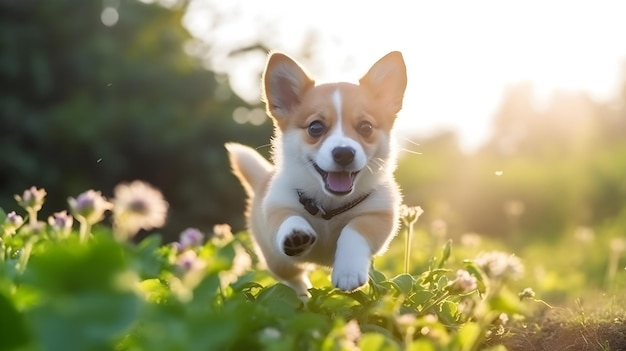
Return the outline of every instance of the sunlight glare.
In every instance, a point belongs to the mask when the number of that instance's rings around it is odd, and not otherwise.
[[[262,2],[242,1],[192,0],[185,21],[191,32],[212,45],[209,67],[228,74],[233,90],[249,102],[256,103],[260,99],[259,77],[266,55],[258,51],[239,55],[228,55],[231,51],[260,41],[269,48],[286,52],[302,62],[319,81],[356,80],[381,56],[392,50],[402,51],[408,66],[409,82],[405,96],[404,107],[399,116],[398,129],[413,135],[425,135],[444,130],[453,130],[459,133],[462,146],[467,149],[475,148],[488,137],[491,119],[497,110],[505,87],[521,82],[532,82],[538,101],[546,101],[555,89],[587,91],[593,98],[606,100],[611,97],[622,78],[620,72],[626,52],[621,33],[626,33],[626,22],[622,18],[626,5],[615,1],[536,1],[515,2],[490,0],[473,2],[459,1],[439,2],[417,1],[411,3],[398,0],[351,2],[322,0],[303,8],[301,3],[283,0],[269,0]],[[220,25],[214,26],[219,15],[226,16]]]

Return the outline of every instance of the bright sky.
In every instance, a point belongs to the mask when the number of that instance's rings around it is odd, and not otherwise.
[[[314,1],[263,0],[192,0],[185,23],[194,35],[209,42],[212,50],[210,65],[213,69],[228,72],[233,89],[245,99],[256,103],[259,98],[259,74],[267,57],[259,52],[235,58],[225,55],[229,50],[256,43],[259,38],[272,49],[286,52],[302,62],[314,76],[322,81],[346,80],[355,81],[379,58],[391,50],[403,51],[409,76],[404,108],[399,117],[399,129],[419,136],[450,128],[458,132],[463,146],[468,150],[475,148],[488,137],[491,118],[498,107],[504,88],[515,83],[530,81],[535,84],[539,101],[548,97],[552,89],[585,90],[601,101],[611,98],[624,78],[626,63],[626,1],[527,0],[523,1],[403,1],[399,0],[365,1],[320,0]],[[301,57],[302,52],[308,52],[310,57]]]

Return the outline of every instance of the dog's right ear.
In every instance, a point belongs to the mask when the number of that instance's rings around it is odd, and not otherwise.
[[[263,82],[264,86],[263,97],[267,107],[268,114],[280,122],[289,116],[290,112],[299,104],[302,94],[308,89],[314,86],[315,82],[306,73],[301,66],[287,55],[280,53],[272,53],[269,58],[263,76]]]

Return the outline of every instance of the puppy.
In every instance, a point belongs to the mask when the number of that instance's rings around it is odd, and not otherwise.
[[[395,145],[392,130],[396,116],[401,108],[407,81],[405,64],[401,52],[391,52],[375,63],[357,84],[343,82],[318,85],[296,61],[281,53],[270,54],[263,76],[263,91],[267,112],[274,122],[275,132],[272,141],[273,165],[253,149],[236,143],[226,144],[232,168],[248,194],[248,227],[253,236],[257,251],[269,270],[280,280],[294,289],[300,296],[309,296],[308,289],[312,287],[307,275],[314,265],[332,267],[332,285],[342,291],[351,292],[367,283],[372,257],[383,252],[398,229],[398,208],[401,201],[400,191],[393,177],[396,161]]]

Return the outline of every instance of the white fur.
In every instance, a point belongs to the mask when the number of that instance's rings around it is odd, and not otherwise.
[[[342,127],[342,100],[341,93],[339,89],[335,89],[333,93],[331,98],[336,111],[337,121],[336,125],[337,124],[339,128],[340,131]]]
[[[331,127],[331,133],[323,143],[315,155],[314,160],[324,171],[339,171],[343,169],[335,163],[331,152],[337,147],[352,147],[356,152],[354,161],[344,170],[354,172],[359,171],[364,168],[367,162],[367,157],[360,143],[345,135],[343,130],[342,99],[341,93],[339,89],[336,89],[331,96],[332,102],[336,110],[337,120]]]
[[[369,243],[357,232],[348,225],[343,230],[338,240],[333,271],[332,272],[332,282],[334,286],[343,291],[352,291],[363,285],[367,282],[369,267],[371,262],[370,258],[372,254]]]

